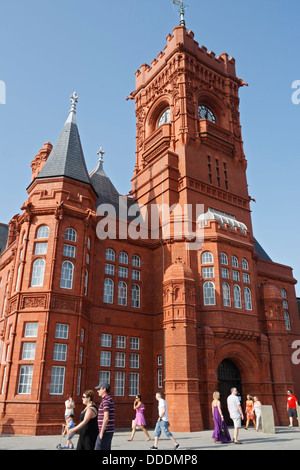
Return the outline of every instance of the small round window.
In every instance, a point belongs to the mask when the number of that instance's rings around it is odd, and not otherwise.
[[[170,110],[169,108],[165,110],[160,117],[158,122],[158,126],[156,127],[159,127],[164,124],[169,123],[170,123]]]
[[[198,108],[198,113],[199,119],[205,119],[210,121],[214,123],[216,123],[216,119],[212,111],[207,107],[203,105],[199,105]]]

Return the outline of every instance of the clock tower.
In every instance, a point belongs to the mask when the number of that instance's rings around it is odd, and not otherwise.
[[[192,32],[181,23],[167,37],[166,46],[149,65],[143,63],[136,73],[136,89],[129,97],[135,101],[137,122],[136,145],[136,160],[131,194],[138,204],[147,208],[149,213],[155,207],[168,207],[170,212],[168,236],[164,233],[165,223],[163,210],[160,219],[160,238],[153,250],[156,265],[162,264],[162,279],[158,268],[153,284],[156,293],[164,299],[162,305],[154,301],[156,315],[163,311],[165,370],[164,384],[173,430],[183,430],[183,421],[189,430],[203,430],[203,423],[212,425],[211,413],[203,403],[210,403],[213,392],[220,389],[223,401],[230,393],[231,373],[236,372],[240,385],[240,393],[259,393],[276,409],[280,420],[284,420],[284,410],[277,406],[284,398],[275,396],[290,383],[290,372],[284,373],[277,391],[273,391],[271,381],[273,365],[260,362],[261,351],[265,352],[266,342],[261,330],[263,311],[264,293],[259,287],[259,276],[270,276],[273,270],[259,259],[268,260],[253,236],[249,196],[246,175],[247,163],[244,152],[239,111],[239,89],[248,84],[236,76],[235,60],[226,53],[218,55],[197,43]],[[200,246],[193,247],[193,242],[185,232],[178,238],[178,215],[173,210],[176,206],[185,215],[184,207],[192,207],[190,219],[194,228],[200,224],[203,229]],[[278,340],[286,351],[286,339],[281,329],[285,319],[280,311],[281,333],[272,331],[272,344]],[[202,208],[200,215],[194,210],[200,204]],[[221,406],[226,413],[227,408],[225,400]],[[291,284],[295,281],[290,273],[288,277]],[[287,362],[283,355],[280,361]],[[286,372],[291,366],[286,364]]]
[[[169,204],[204,204],[204,213],[211,207],[218,211],[229,214],[246,225],[251,232],[251,221],[246,176],[247,163],[244,154],[239,115],[239,88],[246,84],[236,76],[234,59],[223,52],[217,57],[212,51],[208,52],[204,46],[200,47],[194,39],[194,34],[183,26],[174,27],[173,35],[167,35],[167,45],[149,65],[143,64],[136,73],[136,90],[130,95],[136,102],[137,132],[136,166],[132,183],[132,195],[142,204],[164,203]]]

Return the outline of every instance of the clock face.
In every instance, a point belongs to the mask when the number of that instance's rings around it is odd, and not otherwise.
[[[199,105],[198,108],[198,113],[199,119],[205,119],[210,121],[214,123],[216,123],[216,119],[212,111],[207,107],[203,105]]]
[[[158,127],[166,123],[170,123],[170,110],[169,108],[165,110],[160,117],[158,123]]]

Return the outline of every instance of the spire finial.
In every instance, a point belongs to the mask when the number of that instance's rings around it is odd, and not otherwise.
[[[180,26],[185,26],[184,13],[184,12],[187,7],[187,5],[184,5],[182,1],[177,0],[173,0],[173,4],[175,4],[179,6],[180,7],[179,11],[180,15]]]
[[[74,91],[70,98],[71,104],[70,113],[72,112],[76,114],[76,105],[78,100],[78,96],[75,91]]]
[[[97,153],[99,156],[98,162],[101,163],[103,163],[103,155],[105,154],[105,150],[104,152],[103,147],[100,147],[99,151]]]

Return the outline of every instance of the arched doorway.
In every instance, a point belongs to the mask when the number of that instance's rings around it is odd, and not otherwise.
[[[227,424],[232,425],[232,420],[230,419],[227,407],[227,398],[231,393],[231,388],[236,387],[239,393],[239,395],[242,399],[242,385],[241,376],[239,370],[235,364],[229,359],[224,359],[220,364],[218,368],[218,390],[220,393],[221,397],[220,399],[224,418]]]

